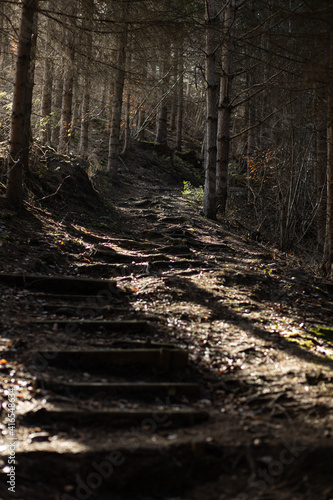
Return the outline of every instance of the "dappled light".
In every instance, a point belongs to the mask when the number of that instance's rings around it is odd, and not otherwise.
[[[333,500],[333,273],[333,7],[329,1],[287,0],[188,0],[112,0],[0,0],[0,432],[0,500]]]

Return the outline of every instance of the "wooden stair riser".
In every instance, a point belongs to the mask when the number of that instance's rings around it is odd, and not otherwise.
[[[187,352],[182,350],[161,348],[162,349],[118,349],[87,351],[39,351],[35,353],[33,364],[38,364],[38,361],[43,359],[53,366],[60,366],[68,368],[81,369],[87,371],[98,371],[102,370],[107,371],[116,368],[126,368],[136,366],[146,366],[163,371],[167,371],[181,369],[186,367],[188,363],[188,356]]]

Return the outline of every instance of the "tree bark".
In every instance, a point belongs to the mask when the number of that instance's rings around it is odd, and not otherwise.
[[[206,80],[207,84],[206,95],[206,136],[205,159],[205,178],[204,195],[203,212],[206,217],[212,219],[216,219],[216,170],[217,148],[216,140],[217,138],[217,94],[215,76],[215,52],[216,48],[215,39],[215,27],[216,23],[215,8],[215,4],[214,0],[206,0]]]
[[[84,82],[84,91],[81,109],[81,118],[79,154],[83,157],[86,157],[88,152],[89,140],[90,106],[91,78],[90,79],[89,68],[91,63],[92,47],[92,35],[88,28],[89,28],[90,20],[94,18],[94,4],[93,0],[85,0],[82,7],[84,16],[83,21],[83,28],[88,29],[83,33],[83,37],[86,47],[85,54],[87,61],[87,65],[83,67],[83,71],[85,71],[83,78]]]
[[[31,40],[30,57],[30,61],[28,73],[27,86],[26,100],[25,109],[25,115],[24,136],[25,134],[24,142],[29,146],[23,149],[22,156],[22,162],[24,171],[27,172],[29,171],[29,153],[30,145],[32,145],[33,141],[31,125],[31,116],[33,96],[34,81],[35,67],[36,56],[37,42],[37,13],[36,11],[33,17],[32,35]],[[36,8],[37,10],[37,3]]]
[[[109,142],[109,147],[107,171],[114,177],[117,173],[117,169],[119,152],[121,116],[122,108],[124,83],[125,79],[126,59],[127,33],[127,24],[125,24],[122,33],[119,34],[117,60],[115,74],[114,92],[113,92],[111,116],[111,124]]]
[[[62,104],[62,93],[63,77],[62,73],[60,69],[57,70],[59,71],[55,71],[55,82],[53,88],[52,112],[51,129],[51,145],[56,148],[59,146],[60,128],[60,124]]]
[[[328,91],[327,108],[327,195],[326,218],[325,243],[324,250],[323,267],[327,275],[331,277],[333,273],[333,86],[330,79]],[[330,52],[331,50],[330,65],[330,76],[332,76],[333,68],[333,35],[331,35]]]
[[[326,126],[325,105],[324,100],[320,95],[316,100],[317,119],[316,140],[316,152],[315,175],[316,188],[317,206],[316,222],[317,228],[317,241],[319,249],[323,251],[325,239],[325,229],[326,213],[327,195],[326,176],[327,154],[327,143]]]
[[[168,108],[169,100],[168,89],[169,81],[170,59],[170,43],[168,42],[165,47],[165,49],[162,54],[163,59],[162,72],[161,98],[159,106],[157,115],[156,132],[156,142],[162,144],[167,144],[168,117]]]
[[[184,74],[183,76],[184,69],[184,65],[183,56],[180,50],[179,53],[179,58],[178,73],[180,74],[175,76],[179,79],[177,86],[177,105],[176,128],[176,135],[175,150],[181,152],[182,148],[183,124],[184,97]]]
[[[130,122],[131,102],[131,96],[130,92],[127,92],[126,97],[126,111],[125,116],[124,137],[124,143],[122,153],[122,155],[125,155],[128,150],[130,143]]]
[[[145,121],[145,109],[141,106],[138,113],[137,130],[138,130],[137,137],[140,140],[144,141],[145,139],[145,130],[143,125]]]
[[[44,63],[43,79],[42,100],[41,114],[42,116],[40,127],[41,140],[43,144],[49,144],[51,140],[51,123],[52,101],[53,70],[52,61],[50,57],[46,57]]]
[[[4,3],[0,2],[0,67],[3,72],[5,61],[4,38],[4,32],[3,34],[4,26],[4,17],[5,7]]]
[[[220,80],[220,90],[218,114],[217,145],[217,163],[216,186],[216,198],[217,210],[224,215],[226,208],[228,192],[228,173],[229,155],[230,133],[231,111],[232,73],[233,60],[234,40],[235,4],[235,0],[229,0],[224,13],[224,24],[223,26],[224,40],[222,48],[222,72]]]
[[[23,204],[23,191],[22,187],[23,177],[23,168],[28,166],[23,164],[29,160],[29,143],[30,135],[25,132],[30,129],[31,107],[31,101],[30,87],[32,83],[30,78],[32,77],[31,68],[34,62],[32,59],[34,27],[34,19],[36,12],[36,0],[24,0],[22,6],[18,45],[15,81],[9,146],[8,165],[7,187],[6,196],[8,203],[17,209],[21,208]]]
[[[165,102],[166,101],[162,101],[159,107],[157,118],[156,143],[165,144],[167,143],[167,126],[168,112],[168,108]]]
[[[141,77],[140,90],[138,98],[139,100],[139,108],[137,112],[137,120],[135,133],[135,137],[140,140],[144,141],[146,137],[145,136],[145,128],[146,110],[145,112],[146,100],[144,90],[144,85],[147,80],[148,74],[147,61],[143,65]]]
[[[254,99],[255,99],[252,95],[252,88],[254,84],[254,76],[252,70],[250,69],[247,75],[247,86],[249,90],[248,94],[247,109],[247,124],[248,128],[247,137],[246,158],[247,162],[247,174],[248,194],[247,192],[248,201],[251,201],[252,197],[251,184],[251,179],[252,173],[251,168],[251,164],[254,158],[255,146],[255,129],[256,111],[254,103]]]
[[[59,145],[58,147],[59,153],[67,154],[69,150],[69,146],[73,123],[72,118],[73,89],[74,81],[75,53],[75,38],[73,30],[64,26],[64,37],[65,45],[67,49],[64,58],[64,69],[63,78],[62,97],[61,118],[60,122]],[[68,15],[75,16],[77,7],[75,2],[68,4]]]
[[[80,121],[81,119],[80,137],[79,153],[82,157],[86,157],[88,152],[89,140],[89,124],[90,102],[90,80],[88,76],[85,80],[85,84],[84,93],[81,111],[81,114]]]
[[[171,131],[175,130],[176,126],[177,115],[178,107],[178,83],[174,88],[172,93],[170,99],[169,127]],[[180,60],[179,62],[180,52],[178,44],[173,47],[174,54],[172,58],[173,62],[172,78],[172,82],[174,85],[177,80],[179,74]]]
[[[41,109],[40,132],[40,136],[42,144],[49,144],[51,140],[51,122],[52,102],[53,72],[53,62],[50,53],[52,44],[51,37],[52,29],[50,19],[47,18],[45,27],[46,29],[46,51],[43,66],[43,75],[42,96]],[[49,2],[46,1],[45,8],[49,8],[50,6]]]
[[[59,139],[59,148],[58,146],[59,153],[65,154],[68,153],[70,138],[71,135],[72,117],[73,85],[74,79],[72,64],[68,62],[64,73],[63,82],[62,100],[61,119]]]

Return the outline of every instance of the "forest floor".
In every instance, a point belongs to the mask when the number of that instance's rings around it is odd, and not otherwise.
[[[122,333],[122,341],[168,342],[188,352],[190,361],[186,380],[200,383],[200,397],[194,400],[184,395],[173,407],[209,412],[209,420],[186,428],[140,429],[140,447],[154,451],[152,456],[140,459],[140,467],[125,476],[126,487],[115,486],[114,494],[102,489],[79,495],[75,484],[76,476],[62,470],[60,462],[68,460],[69,454],[100,452],[110,445],[110,433],[100,425],[96,429],[75,427],[20,425],[16,428],[18,464],[28,454],[59,454],[59,461],[52,461],[52,471],[46,471],[47,458],[28,475],[18,471],[16,494],[7,493],[4,479],[6,471],[6,445],[0,447],[3,453],[0,497],[27,500],[71,498],[122,499],[246,500],[250,499],[333,500],[333,326],[332,322],[333,284],[303,267],[296,256],[280,252],[269,245],[250,240],[248,233],[226,222],[205,220],[196,201],[181,193],[182,176],[191,175],[149,153],[136,151],[124,164],[118,180],[111,186],[107,175],[98,173],[93,180],[99,193],[93,190],[73,158],[54,157],[29,184],[35,198],[19,216],[5,206],[4,200],[0,199],[0,272],[114,279],[118,292],[114,310],[109,310],[108,319],[143,321],[149,326],[145,332]],[[45,299],[39,294],[23,287],[19,289],[0,279],[1,334],[0,377],[4,390],[1,396],[3,418],[9,388],[18,389],[18,416],[62,403],[73,404],[81,408],[102,407],[104,403],[60,398],[35,383],[40,374],[31,363],[31,350],[78,346],[91,349],[110,346],[110,335],[102,329],[91,333],[81,332],[72,342],[60,329],[61,311],[51,318],[52,328],[41,323],[45,315]],[[60,373],[48,366],[45,376],[72,381],[99,381],[88,370],[79,376],[65,368]],[[126,429],[112,431],[112,447],[126,450],[134,436]],[[113,399],[108,407],[140,409],[144,403]],[[190,442],[190,458],[178,459],[178,465],[172,465],[170,458]],[[154,460],[167,446],[171,450],[162,467],[155,469]],[[201,458],[209,454],[202,471],[192,467],[191,461]],[[5,440],[9,429],[4,418],[0,427]],[[87,315],[94,320],[104,319],[97,310]],[[192,470],[187,481],[178,478],[187,475],[187,468]]]

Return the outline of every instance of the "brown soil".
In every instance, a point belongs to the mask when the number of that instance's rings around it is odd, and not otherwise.
[[[197,203],[181,194],[181,178],[194,176],[189,169],[172,174],[165,159],[136,152],[125,161],[120,178],[110,188],[110,178],[101,174],[95,176],[93,190],[84,171],[78,166],[71,169],[59,159],[54,159],[52,183],[45,169],[43,183],[35,177],[29,188],[40,201],[26,205],[26,210],[18,216],[1,201],[0,226],[1,273],[21,272],[80,277],[113,278],[117,284],[117,296],[107,319],[148,321],[148,331],[122,333],[120,339],[128,341],[169,342],[189,352],[190,366],[183,381],[200,383],[201,396],[196,400],[185,397],[175,403],[180,408],[191,408],[209,411],[210,420],[189,428],[163,429],[156,432],[140,430],[140,445],[147,455],[133,459],[123,479],[128,485],[124,491],[117,485],[113,496],[103,490],[92,498],[215,500],[280,499],[333,499],[333,440],[332,436],[333,350],[333,330],[332,319],[333,285],[302,266],[301,259],[250,239],[249,234],[225,222],[208,221],[201,216]],[[112,343],[106,331],[81,332],[71,345],[56,320],[69,317],[57,313],[52,327],[30,322],[45,319],[44,303],[39,293],[1,283],[1,358],[2,404],[6,403],[9,387],[18,389],[18,413],[72,403],[37,386],[38,373],[31,363],[31,350],[74,347],[101,348]],[[62,455],[62,468],[73,469],[71,454],[108,450],[110,434],[102,425],[96,429],[55,426],[44,439],[36,437],[44,428],[24,425],[17,428],[17,453],[40,452],[41,471],[26,469],[40,483],[37,488],[23,473],[16,495],[7,496],[4,484],[0,484],[1,497],[60,499],[66,492],[74,497],[75,476],[57,473],[53,476],[43,466],[43,453],[54,451]],[[72,404],[81,408],[146,408],[148,403],[118,399],[102,402],[78,399]],[[62,380],[100,382],[100,377],[48,367],[47,375]],[[112,445],[126,452],[134,438],[129,430],[113,430]],[[212,463],[201,470],[192,469],[192,454],[200,458],[204,453],[202,443],[208,447]],[[169,446],[178,466],[161,458],[160,450]],[[5,439],[8,426],[5,419],[0,427]],[[174,479],[163,481],[161,469]],[[186,470],[191,471],[187,482],[181,481]],[[98,309],[92,319],[100,319]],[[190,459],[186,449],[190,439]]]

